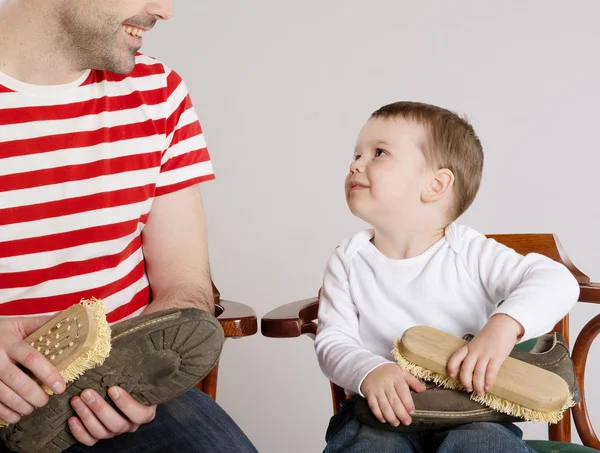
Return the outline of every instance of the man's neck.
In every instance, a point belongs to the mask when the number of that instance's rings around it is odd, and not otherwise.
[[[374,226],[375,234],[374,233],[373,243],[382,254],[391,259],[406,259],[418,256],[423,253],[437,242],[444,237],[446,224],[442,221],[435,221],[415,222],[416,219],[411,219],[412,221],[408,224],[401,222],[390,222],[385,226]]]
[[[53,26],[52,11],[39,11],[40,3],[37,3],[35,12],[28,8],[28,2],[19,2],[16,6],[9,3],[5,4],[0,2],[0,71],[9,76],[22,82],[37,85],[57,85],[69,83],[76,80],[83,74],[84,70],[76,67],[67,51],[67,44],[59,38],[58,26]]]

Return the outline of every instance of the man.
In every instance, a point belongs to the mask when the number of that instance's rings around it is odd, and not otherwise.
[[[110,323],[167,309],[195,307],[212,313],[213,307],[204,213],[198,183],[214,178],[202,132],[182,78],[156,60],[139,54],[143,33],[150,31],[158,20],[172,17],[171,0],[0,0],[0,318],[0,418],[12,424],[48,402],[47,394],[18,365],[25,367],[57,393],[63,393],[66,385],[52,364],[22,340],[48,320],[50,315],[91,296],[104,299]],[[147,407],[137,402],[123,389],[115,388],[109,393],[117,410],[89,388],[70,400],[76,414],[68,420],[70,430],[79,443],[67,451],[103,452],[108,451],[255,452],[254,447],[224,411],[204,394],[194,390],[167,404]]]

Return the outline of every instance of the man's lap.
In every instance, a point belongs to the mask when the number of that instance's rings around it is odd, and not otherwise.
[[[226,414],[224,410],[205,394],[197,390],[193,389],[175,400],[159,406],[155,420],[148,424],[140,427],[137,432],[123,435],[110,439],[101,441],[91,447],[78,444],[68,449],[67,453],[106,453],[110,452],[139,453],[155,453],[166,452],[189,453],[201,452],[228,453],[257,453],[257,451],[233,420]],[[4,446],[0,444],[0,452],[4,453],[8,451]]]

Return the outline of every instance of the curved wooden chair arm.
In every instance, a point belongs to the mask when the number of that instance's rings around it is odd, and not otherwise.
[[[318,298],[314,297],[286,304],[271,311],[262,317],[261,324],[261,331],[264,336],[275,338],[290,338],[297,337],[303,334],[316,334],[316,330],[317,324],[313,321],[317,319],[318,307]]]
[[[586,284],[580,284],[580,294],[579,301],[589,303],[600,303],[600,283],[588,283]]]
[[[600,449],[600,441],[593,428],[587,409],[584,384],[585,370],[589,351],[593,342],[600,332],[600,315],[596,315],[592,320],[587,323],[581,331],[574,345],[572,357],[581,393],[581,402],[571,409],[576,428],[584,445],[596,449]]]
[[[225,337],[230,338],[249,336],[255,334],[258,329],[258,325],[256,313],[252,308],[247,305],[237,302],[220,299],[215,305],[215,314],[224,330]]]

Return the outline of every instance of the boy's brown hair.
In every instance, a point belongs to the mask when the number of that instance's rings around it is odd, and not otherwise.
[[[436,170],[447,167],[454,175],[454,183],[455,205],[450,213],[452,221],[464,213],[474,200],[479,188],[482,176],[484,159],[482,145],[473,128],[466,118],[462,118],[452,111],[433,105],[415,102],[402,101],[386,105],[373,112],[371,118],[393,119],[400,118],[417,123],[425,128],[425,137],[422,148],[426,161]]]

